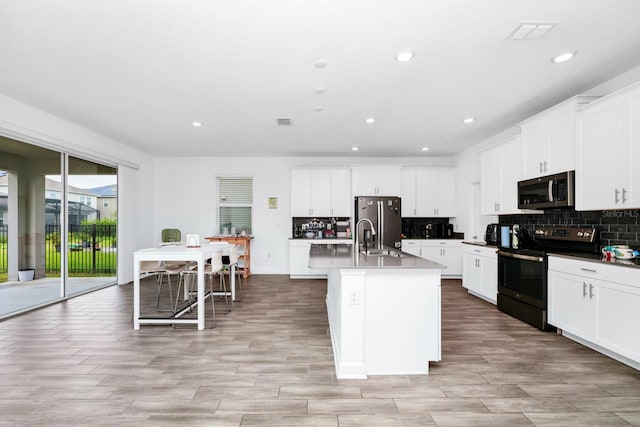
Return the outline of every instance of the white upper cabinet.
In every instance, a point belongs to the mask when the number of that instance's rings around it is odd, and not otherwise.
[[[401,176],[402,217],[455,217],[455,168],[424,168],[422,169],[402,169]]]
[[[400,177],[400,167],[392,166],[387,167],[383,166],[358,166],[352,168],[352,196],[400,196],[401,192]]]
[[[522,146],[520,136],[515,136],[499,146],[485,152],[481,153],[481,214],[488,215],[500,215],[526,212],[517,208],[517,183],[522,179]]]
[[[418,217],[416,203],[416,171],[412,169],[401,169],[401,190],[400,195],[401,199],[401,217]]]
[[[449,168],[432,168],[416,170],[416,208],[419,217],[455,217],[455,178],[456,174],[455,169]]]
[[[572,170],[576,169],[575,158],[577,139],[576,130],[577,112],[579,107],[584,105],[596,97],[574,97],[538,114],[520,124],[524,159],[524,173],[521,179],[528,179]]]
[[[640,164],[640,83],[603,98],[583,108],[578,117],[578,143],[576,173],[576,210],[633,209],[640,208],[640,175],[634,167]]]
[[[350,169],[343,168],[345,169],[331,169],[331,216],[344,217],[351,217],[354,203],[351,192],[351,173]]]
[[[292,169],[291,174],[291,216],[298,217],[318,216],[325,217],[336,216],[347,217],[351,216],[350,202],[351,198],[350,194],[349,169]]]

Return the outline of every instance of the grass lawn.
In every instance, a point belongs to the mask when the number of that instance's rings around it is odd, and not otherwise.
[[[72,250],[68,251],[69,276],[74,277],[83,277],[112,275],[116,275],[117,255],[117,251],[113,248],[105,246],[105,250],[95,251],[95,266],[94,263],[94,254],[91,248],[86,248],[78,250]],[[60,253],[56,251],[55,245],[47,241],[46,244],[46,277],[60,277]],[[7,265],[7,243],[0,243],[0,283],[4,283],[8,280]]]

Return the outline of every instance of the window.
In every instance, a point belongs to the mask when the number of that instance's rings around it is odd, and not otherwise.
[[[108,208],[109,206],[109,200],[103,200],[103,208]]]
[[[50,192],[50,197],[51,199],[55,199],[57,198],[57,194],[54,192]]]
[[[218,177],[217,179],[219,212],[218,210],[218,229],[220,233],[224,233],[225,229],[230,234],[233,228],[238,233],[244,232],[251,235],[252,229],[253,178],[241,177]]]
[[[91,199],[90,197],[86,197],[86,202],[87,206],[91,206]]]
[[[85,196],[80,196],[80,202],[81,204],[85,204]]]

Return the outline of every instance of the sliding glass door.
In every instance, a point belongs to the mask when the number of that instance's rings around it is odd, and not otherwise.
[[[116,277],[117,243],[116,239],[117,221],[117,169],[69,156],[68,160],[67,189],[68,200],[67,204],[68,232],[67,252],[68,266],[68,295],[72,296],[115,283]]]
[[[113,168],[70,156],[66,154],[0,136],[0,318],[95,289],[116,283],[117,171]]]

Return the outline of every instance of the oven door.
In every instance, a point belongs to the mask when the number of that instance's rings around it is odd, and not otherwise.
[[[522,254],[498,250],[498,293],[541,309],[546,309],[547,294],[547,267],[546,256],[542,255]]]

